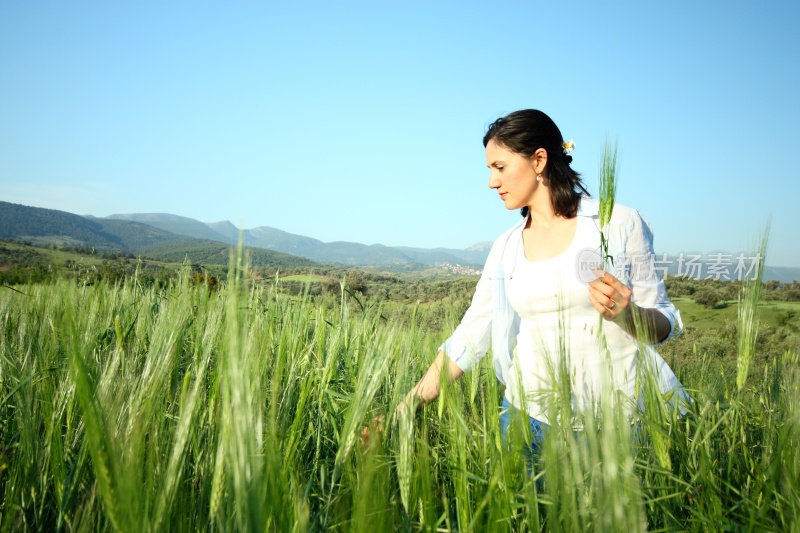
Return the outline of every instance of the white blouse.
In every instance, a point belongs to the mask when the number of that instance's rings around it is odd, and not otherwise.
[[[548,391],[553,389],[553,364],[565,362],[571,374],[574,407],[586,407],[594,403],[601,391],[620,391],[633,400],[638,342],[612,322],[604,321],[602,327],[610,354],[609,360],[599,346],[598,329],[601,319],[588,300],[588,283],[591,263],[599,260],[600,234],[598,201],[583,196],[578,209],[576,234],[569,248],[557,257],[542,262],[529,262],[524,256],[522,241],[523,219],[498,238],[493,245],[469,308],[454,332],[440,347],[465,373],[492,348],[493,365],[498,379],[506,386],[506,396],[511,404],[546,422],[543,406]],[[649,224],[636,210],[616,204],[611,219],[604,230],[613,262],[608,271],[632,290],[631,300],[641,307],[658,309],[668,319],[671,333],[665,341],[683,331],[680,313],[668,299],[664,285],[654,268],[653,236]],[[654,370],[662,393],[673,392],[672,401],[684,413],[682,402],[691,401],[672,371],[652,345],[644,345],[641,356],[646,364]]]
[[[571,384],[573,409],[592,407],[605,391],[622,390],[628,398],[634,395],[638,343],[615,323],[603,321],[601,330],[601,317],[589,300],[588,282],[595,277],[579,265],[584,257],[595,250],[600,235],[589,218],[579,216],[573,240],[566,251],[550,259],[532,262],[525,258],[523,245],[518,246],[517,264],[508,282],[508,302],[521,319],[516,339],[515,363],[511,366],[505,394],[511,404],[539,420],[547,422],[547,398],[552,396],[556,372],[560,369],[568,371]],[[604,336],[607,348],[603,350],[600,335]]]

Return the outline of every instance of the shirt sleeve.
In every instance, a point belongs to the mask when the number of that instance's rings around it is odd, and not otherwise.
[[[485,355],[488,350],[491,338],[491,328],[494,306],[493,285],[498,282],[502,283],[502,277],[498,280],[493,267],[495,263],[493,255],[491,252],[477,285],[470,305],[460,323],[453,333],[438,349],[443,352],[465,372],[469,370]]]
[[[683,326],[679,311],[669,299],[663,281],[658,274],[655,265],[655,256],[653,244],[653,233],[649,223],[637,210],[631,210],[631,215],[626,225],[626,235],[625,254],[629,269],[629,279],[632,292],[632,300],[640,307],[657,309],[668,319],[670,326],[670,332],[666,339],[655,344],[661,344],[683,332]]]

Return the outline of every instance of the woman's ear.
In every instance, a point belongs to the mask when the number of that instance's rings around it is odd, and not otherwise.
[[[547,160],[548,158],[546,150],[543,148],[538,148],[530,158],[531,164],[534,171],[537,175],[542,174],[546,166]]]

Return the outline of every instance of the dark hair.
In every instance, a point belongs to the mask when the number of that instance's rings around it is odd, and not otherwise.
[[[513,112],[497,120],[490,125],[483,139],[484,148],[491,139],[514,152],[529,158],[540,148],[545,149],[548,157],[546,165],[552,204],[555,214],[569,218],[576,216],[581,194],[589,195],[582,182],[579,174],[570,167],[572,157],[564,152],[561,132],[551,118],[541,111],[533,109],[528,109]],[[527,216],[528,207],[523,207],[521,211],[523,216]]]

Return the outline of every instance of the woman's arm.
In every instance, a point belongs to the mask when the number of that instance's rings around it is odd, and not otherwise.
[[[414,413],[420,405],[429,403],[438,397],[440,390],[440,381],[443,368],[447,365],[448,378],[453,381],[458,379],[465,373],[462,369],[446,355],[444,351],[439,351],[437,357],[419,381],[409,392],[404,399],[397,407],[398,412],[402,412],[406,408],[412,408]]]
[[[416,385],[411,389],[403,400],[398,405],[392,422],[396,423],[400,414],[409,408],[409,413],[413,415],[421,405],[429,403],[438,397],[440,390],[440,379],[443,367],[446,363],[450,380],[455,381],[463,375],[464,371],[441,350],[437,357]],[[372,432],[383,433],[386,415],[381,415],[374,418],[369,425],[361,429],[361,444],[367,446],[370,441]]]
[[[642,342],[648,344],[658,343],[667,339],[671,331],[670,323],[666,316],[657,309],[641,307],[631,301],[632,290],[606,271],[602,276],[589,283],[589,298],[591,303],[605,319],[615,322],[625,331]]]
[[[648,222],[635,209],[625,208],[612,215],[612,223],[616,223],[609,235],[624,245],[622,255],[616,258],[618,266],[628,265],[621,271],[625,284],[616,277],[603,271],[598,272],[599,278],[590,283],[590,301],[605,319],[614,321],[624,330],[642,342],[649,344],[661,343],[679,334],[682,329],[679,310],[669,301],[663,282],[655,268],[655,256],[653,246],[653,234]]]
[[[481,359],[489,349],[492,318],[496,297],[495,293],[498,283],[504,283],[502,268],[503,253],[510,234],[520,228],[520,223],[495,241],[490,252],[472,298],[471,303],[460,323],[451,336],[440,346],[437,357],[419,381],[408,393],[398,406],[396,411],[401,412],[406,408],[412,408],[415,413],[419,406],[433,401],[439,396],[442,371],[446,371],[449,379],[453,381],[458,379]]]

